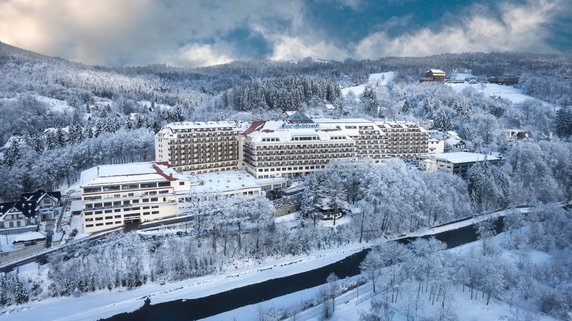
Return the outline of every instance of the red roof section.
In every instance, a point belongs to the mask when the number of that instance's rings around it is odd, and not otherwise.
[[[178,180],[171,175],[173,174],[168,175],[163,172],[157,165],[158,164],[154,164],[156,163],[152,164],[153,167],[156,171],[156,173],[162,176],[169,181],[173,181]]]
[[[260,129],[265,123],[267,121],[263,120],[254,120],[250,125],[242,134],[243,135],[248,135],[255,131]]]

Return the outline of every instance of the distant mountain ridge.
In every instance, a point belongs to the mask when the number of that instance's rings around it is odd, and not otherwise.
[[[26,62],[47,63],[57,65],[64,65],[69,67],[80,68],[89,68],[89,66],[78,62],[74,62],[66,59],[58,57],[54,57],[42,54],[10,45],[1,41],[0,42],[0,63],[12,61],[13,62]]]

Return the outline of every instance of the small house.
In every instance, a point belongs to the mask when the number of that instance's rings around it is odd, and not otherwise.
[[[420,82],[443,82],[445,81],[446,73],[443,71],[439,69],[429,69],[425,74],[425,76],[420,78]]]
[[[328,209],[321,209],[320,211],[322,215],[322,220],[335,220],[341,218],[343,214],[342,209],[338,208],[332,208]]]
[[[61,207],[61,201],[62,197],[60,192],[48,192],[44,190],[39,190],[32,193],[25,193],[21,194],[21,200],[26,201],[34,201],[36,204],[36,212],[41,215],[41,221],[52,220],[56,218],[57,212],[57,208]]]
[[[508,129],[506,132],[507,136],[507,139],[511,141],[516,140],[531,139],[531,137],[532,137],[530,133],[526,131],[518,129]]]
[[[458,138],[448,138],[445,142],[445,147],[447,151],[466,151],[466,143],[462,140]]]
[[[36,209],[37,205],[35,201],[18,200],[20,201],[14,202],[0,203],[0,229],[11,229],[31,227],[35,228],[40,222],[40,217],[36,213]]]

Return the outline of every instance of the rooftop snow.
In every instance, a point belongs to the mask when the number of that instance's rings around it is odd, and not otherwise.
[[[225,127],[240,128],[242,123],[235,121],[207,121],[205,122],[177,122],[171,123],[165,126],[165,128],[178,129],[204,128],[212,128]]]
[[[40,240],[45,239],[45,236],[42,234],[38,232],[28,232],[17,235],[16,238],[15,236],[13,243],[23,242],[36,240]]]
[[[453,153],[448,153],[434,154],[431,156],[438,160],[451,162],[456,164],[461,163],[476,162],[485,160],[499,160],[499,158],[493,155],[465,152],[451,152]]]
[[[314,122],[319,123],[334,123],[338,124],[353,123],[372,123],[372,121],[362,118],[348,118],[338,119],[328,118],[324,118],[322,119],[314,119]]]
[[[255,178],[251,175],[243,171],[226,171],[222,172],[217,172],[193,175],[194,176],[189,175],[193,181],[198,181],[202,184],[191,186],[188,192],[195,193],[220,193],[245,189],[257,188],[260,187]]]
[[[112,184],[146,181],[161,181],[179,179],[181,175],[174,170],[163,165],[151,162],[139,162],[137,163],[133,163],[110,165],[103,165],[94,167],[84,171],[81,173],[80,184],[81,186],[89,185]]]
[[[248,136],[253,142],[263,142],[263,138],[276,138],[280,142],[288,142],[293,141],[293,138],[299,136],[317,136],[319,141],[325,141],[329,140],[334,136],[338,137],[343,136],[347,139],[346,133],[329,124],[319,124],[315,123],[301,124],[293,124],[283,121],[270,120],[265,122],[256,122],[245,132],[243,134]]]

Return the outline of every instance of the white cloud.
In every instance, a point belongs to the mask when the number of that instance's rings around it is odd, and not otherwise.
[[[163,14],[161,6],[157,6],[152,0],[126,0],[119,2],[112,0],[84,1],[78,0],[63,0],[59,1],[39,0],[12,0],[0,2],[0,39],[13,45],[47,54],[62,56],[88,63],[112,63],[122,53],[135,48],[142,50],[142,54],[146,55],[145,48],[152,47],[159,48],[167,43],[161,35],[173,26],[169,21],[161,18]],[[155,16],[155,21],[161,24],[150,24],[148,18]]]
[[[166,62],[172,65],[179,66],[188,66],[188,65],[200,67],[228,63],[234,60],[231,55],[227,53],[222,53],[230,50],[221,48],[215,49],[215,46],[211,45],[190,44],[179,49],[178,54],[173,57],[167,57]]]
[[[484,51],[541,51],[545,52],[550,48],[546,42],[549,34],[545,27],[553,18],[558,7],[558,1],[531,1],[524,5],[500,4],[501,15],[498,19],[485,14],[474,14],[466,17],[457,25],[444,27],[439,31],[433,31],[427,28],[422,29],[413,34],[407,34],[399,37],[391,38],[383,32],[374,33],[359,41],[355,48],[355,54],[360,58],[376,58],[384,56],[422,56],[443,53],[454,53]]]
[[[247,28],[254,23],[274,31],[284,27],[275,21],[279,21],[292,25],[300,24],[300,5],[297,0],[292,1],[272,0],[197,1],[175,0],[98,0],[94,1],[74,0],[0,0],[0,40],[16,46],[46,54],[60,56],[91,64],[141,64],[159,62],[162,57],[181,55],[181,45],[192,44],[182,50],[181,59],[185,57],[185,50],[205,54],[205,58],[188,60],[202,63],[208,61],[226,61],[227,54],[216,54],[212,51],[218,48],[195,44],[215,41],[237,28]]]
[[[323,0],[324,2],[328,2],[337,3],[342,6],[344,7],[348,7],[354,10],[358,10],[363,6],[364,2],[364,0]]]
[[[541,0],[532,0],[524,4],[518,5],[506,3],[498,5],[499,15],[495,16],[481,6],[475,6],[462,17],[450,22],[446,19],[443,20],[443,26],[437,31],[427,28],[420,29],[415,32],[392,38],[384,31],[376,32],[348,44],[340,45],[328,40],[317,31],[305,29],[276,34],[258,27],[258,31],[272,44],[273,51],[271,58],[277,60],[294,60],[308,57],[340,60],[346,58],[372,59],[388,56],[424,56],[443,53],[480,52],[501,51],[514,51],[541,52],[554,51],[547,42],[550,34],[546,27],[553,19],[559,9],[560,0],[551,1]],[[406,15],[388,20],[381,29],[396,27],[405,28],[412,16]]]
[[[348,51],[329,42],[308,37],[278,36],[273,42],[273,53],[270,59],[277,60],[298,60],[308,57],[339,60],[348,57]]]

